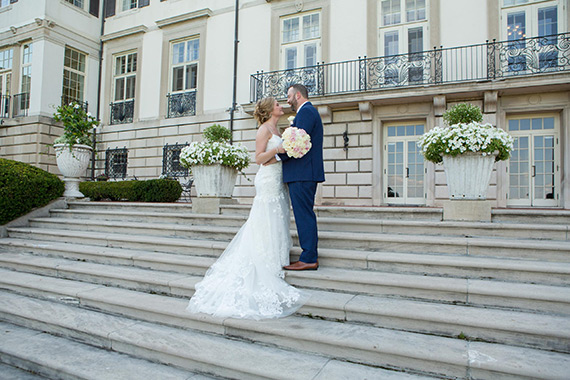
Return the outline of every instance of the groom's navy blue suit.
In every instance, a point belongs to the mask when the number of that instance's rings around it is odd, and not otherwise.
[[[293,123],[294,127],[303,129],[310,135],[312,146],[308,153],[299,159],[291,158],[284,154],[279,155],[283,162],[283,179],[288,186],[300,243],[302,250],[300,261],[307,263],[316,263],[318,256],[317,248],[318,238],[316,216],[313,209],[317,183],[324,182],[323,145],[323,126],[321,118],[317,110],[310,102],[306,102],[300,107]]]

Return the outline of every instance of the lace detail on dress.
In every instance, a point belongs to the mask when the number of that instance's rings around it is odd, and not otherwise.
[[[291,286],[285,282],[282,267],[289,264],[289,254],[292,243],[290,233],[290,204],[287,187],[282,180],[282,167],[281,162],[266,166],[261,166],[255,178],[256,193],[248,219],[235,236],[219,259],[208,270],[203,280],[196,285],[196,291],[189,303],[187,310],[191,312],[203,312],[219,317],[230,317],[260,319],[265,318],[277,318],[292,314],[305,303],[308,297],[306,293]],[[268,142],[267,150],[274,149],[282,140],[274,134]]]

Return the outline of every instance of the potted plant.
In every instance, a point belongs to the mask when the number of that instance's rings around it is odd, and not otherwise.
[[[482,123],[482,114],[480,108],[473,105],[463,103],[455,106],[444,113],[443,118],[448,127],[436,127],[427,132],[419,139],[418,144],[425,159],[435,163],[443,163],[447,179],[450,199],[486,199],[486,194],[492,172],[494,162],[508,159],[513,146],[514,139],[506,132],[487,123]]]
[[[54,121],[63,123],[64,134],[54,141],[54,147],[56,154],[56,160],[58,168],[64,177],[65,187],[64,197],[81,197],[85,196],[79,190],[79,184],[81,176],[83,176],[89,164],[93,148],[93,142],[91,136],[92,129],[100,123],[78,103],[72,102],[71,104],[58,106],[54,115]]]
[[[205,140],[201,142],[193,142],[188,146],[182,149],[180,155],[180,162],[191,171],[198,197],[211,197],[230,198],[233,192],[238,171],[243,174],[243,169],[249,166],[250,156],[247,148],[241,145],[233,145],[229,143],[231,136],[230,130],[220,125],[212,125],[204,130],[204,136]]]

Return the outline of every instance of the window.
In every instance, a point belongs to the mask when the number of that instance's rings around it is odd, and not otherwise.
[[[198,75],[199,45],[199,39],[194,38],[186,40],[174,42],[171,49],[171,85],[168,103],[168,110],[167,117],[177,117],[182,116],[195,115],[196,111],[196,94]]]
[[[385,57],[385,69],[380,78],[382,85],[392,85],[413,83],[417,84],[423,81],[424,72],[423,53],[429,44],[423,36],[427,36],[427,8],[428,2],[424,0],[381,0],[380,5],[380,29],[379,50]],[[405,18],[402,17],[402,12],[405,12]]]
[[[64,62],[62,100],[62,104],[68,104],[74,101],[80,103],[84,101],[85,74],[86,70],[86,54],[80,52],[76,50],[66,47],[65,51]]]
[[[133,121],[136,78],[137,62],[137,52],[116,56],[115,55],[114,68],[114,103],[111,104],[111,124],[129,123]]]
[[[388,25],[399,24],[401,21],[401,15],[400,6],[401,0],[385,0],[381,2],[382,21],[383,19],[382,25]]]
[[[141,8],[149,5],[149,0],[122,0],[122,11],[125,11],[136,8]]]
[[[12,74],[13,49],[8,49],[0,51],[0,118],[5,118],[9,117],[10,109],[11,80]]]
[[[425,0],[406,0],[406,18],[408,22],[420,20],[426,20],[426,5]]]
[[[285,69],[294,69],[300,67],[306,67],[315,66],[320,58],[320,12],[314,12],[294,17],[289,17],[282,19],[282,61]]]
[[[14,95],[14,116],[26,116],[29,108],[31,84],[32,72],[32,55],[33,51],[32,44],[25,44],[22,48],[21,71],[21,82],[20,94]]]
[[[64,0],[67,1],[69,3],[74,5],[82,9],[84,9],[84,0]]]
[[[558,13],[560,9],[560,1],[511,1],[504,0],[503,5],[510,6],[502,11],[504,37],[508,42],[509,53],[507,59],[508,71],[515,74],[529,70],[544,70],[558,67],[558,51],[556,47],[558,40],[557,34],[561,28],[559,24],[561,19]],[[533,41],[527,40],[535,37],[546,37]],[[538,46],[534,45],[535,41]]]

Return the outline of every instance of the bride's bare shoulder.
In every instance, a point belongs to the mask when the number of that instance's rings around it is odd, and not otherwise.
[[[263,137],[270,138],[271,136],[271,132],[266,124],[263,124],[259,126],[256,136],[259,137]]]

